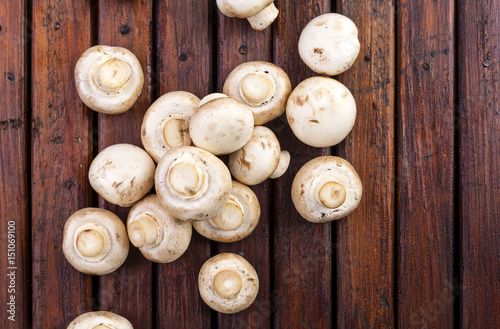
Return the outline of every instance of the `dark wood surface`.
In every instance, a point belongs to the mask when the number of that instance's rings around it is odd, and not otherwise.
[[[127,317],[136,328],[494,328],[500,323],[500,114],[498,68],[499,58],[500,0],[457,1],[357,0],[275,1],[280,13],[276,22],[262,33],[253,31],[246,20],[225,17],[219,13],[214,0],[120,0],[120,5],[110,0],[8,0],[0,8],[0,56],[3,68],[0,85],[0,217],[0,245],[2,328],[65,328],[76,315],[92,310],[110,310]],[[355,127],[345,141],[330,150],[307,147],[293,136],[284,115],[268,124],[292,156],[291,169],[281,178],[253,188],[261,201],[262,219],[253,234],[241,242],[228,244],[210,242],[195,232],[189,250],[172,264],[151,264],[133,246],[125,264],[114,273],[97,278],[79,273],[68,264],[61,251],[63,222],[75,211],[86,206],[98,206],[112,210],[125,220],[129,209],[113,206],[98,198],[88,185],[87,170],[93,156],[104,147],[117,143],[141,144],[139,136],[142,117],[150,103],[166,92],[184,89],[201,97],[221,90],[225,78],[234,67],[246,61],[261,60],[277,63],[289,74],[293,86],[314,74],[301,62],[296,49],[300,31],[312,17],[331,11],[349,16],[358,26],[362,51],[352,69],[336,78],[348,86],[357,101],[358,112]],[[97,114],[85,107],[77,95],[73,75],[75,63],[87,48],[98,43],[125,47],[135,52],[144,70],[146,84],[136,105],[125,114],[113,116]],[[299,217],[290,200],[290,183],[301,165],[314,157],[328,154],[340,155],[351,162],[364,182],[364,197],[358,209],[347,218],[330,224],[312,224]],[[227,251],[242,254],[257,268],[261,289],[254,305],[235,315],[217,314],[202,302],[197,290],[198,269],[210,256]],[[8,321],[5,306],[8,300],[8,220],[16,221],[16,322]]]

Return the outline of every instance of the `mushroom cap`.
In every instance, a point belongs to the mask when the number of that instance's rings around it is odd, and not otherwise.
[[[103,45],[98,45],[88,49],[82,54],[75,67],[75,80],[78,93],[85,105],[95,111],[110,114],[117,114],[125,112],[133,106],[142,91],[144,80],[142,68],[137,58],[133,53],[126,49],[121,47],[111,47]]]
[[[341,142],[349,133],[352,129],[354,125],[356,117],[356,106],[354,98],[349,90],[342,84],[334,79],[323,77],[312,77],[301,82],[292,92],[288,100],[286,108],[287,119],[293,132],[297,138],[307,145],[315,147],[328,147],[333,146]]]
[[[237,100],[250,106],[251,111],[253,112],[255,125],[262,125],[278,117],[284,113],[286,102],[291,91],[291,82],[286,72],[276,65],[271,63],[261,61],[245,62],[237,67],[227,76],[223,88],[223,93]]]
[[[228,243],[241,240],[251,234],[257,225],[260,219],[260,215],[261,211],[259,201],[254,192],[248,187],[233,180],[232,185],[231,195],[225,207],[214,217],[206,220],[193,223],[193,227],[199,234],[211,240]]]
[[[267,7],[275,1],[273,0],[217,0],[217,5],[220,11],[226,16],[230,17],[247,18],[256,15]]]
[[[191,240],[192,230],[192,223],[179,220],[169,214],[167,210],[161,205],[160,198],[156,195],[148,195],[133,206],[128,216],[127,223],[127,227],[130,240],[134,243],[134,237],[150,239],[150,234],[144,234],[145,232],[141,227],[142,218],[145,216],[154,222],[154,227],[152,243],[146,243],[139,249],[146,258],[151,261],[161,263],[169,263],[179,258],[187,249]],[[133,223],[139,224],[139,228],[135,230]]]
[[[89,169],[89,183],[96,192],[110,203],[125,206],[130,206],[137,201],[144,197],[152,188],[154,184],[155,166],[153,161],[146,151],[134,145],[128,144],[115,144],[104,149],[94,158]]]
[[[168,212],[178,219],[190,221],[204,220],[215,216],[224,206],[228,201],[231,191],[231,176],[229,170],[222,161],[212,154],[202,149],[189,146],[170,149],[159,162],[155,176],[156,191],[161,200],[161,202]]]
[[[222,93],[212,93],[207,95],[200,101],[199,106],[200,107],[209,102],[213,100],[221,98],[224,98],[228,97],[228,96]]]
[[[193,142],[196,146],[204,149],[216,155],[229,154],[241,148],[251,137],[254,125],[254,120],[253,115],[248,106],[232,98],[227,97],[215,99],[201,106],[195,114],[191,118],[189,129],[190,135]]]
[[[322,156],[311,160],[304,165],[297,173],[292,184],[292,200],[296,208],[300,215],[310,222],[319,223],[324,223],[339,219],[347,216],[355,210],[361,201],[362,195],[362,183],[356,171],[348,161],[339,157],[331,156]]]
[[[342,15],[335,13],[327,13],[319,16],[310,21],[303,30],[300,36],[298,44],[299,55],[306,65],[316,73],[327,75],[337,75],[346,71],[353,65],[360,51],[360,44],[358,38],[358,31],[356,26],[352,20]]]
[[[67,220],[64,227],[63,236],[63,252],[69,263],[79,271],[87,274],[96,275],[102,275],[110,273],[114,271],[122,265],[128,255],[129,247],[129,243],[125,226],[119,217],[107,210],[96,208],[84,208],[71,215]]]
[[[202,298],[208,306],[217,311],[223,313],[230,314],[239,312],[249,307],[253,302],[258,294],[259,286],[259,281],[257,273],[251,264],[241,256],[231,253],[223,253],[213,257],[206,261],[200,270],[198,280],[199,291]]]
[[[283,149],[280,153],[280,157],[278,166],[275,171],[270,177],[272,179],[276,179],[280,177],[285,173],[288,168],[290,163],[291,157],[289,152]]]
[[[103,311],[98,311],[96,312],[88,312],[81,315],[74,319],[69,325],[66,329],[92,329],[100,326],[104,326],[101,328],[118,329],[133,329],[132,324],[125,318],[121,316],[111,312]]]
[[[256,185],[261,183],[270,177],[275,171],[278,166],[280,158],[280,145],[276,136],[269,128],[262,126],[256,126],[250,139],[243,147],[229,156],[229,165],[231,172],[236,179],[242,183],[248,185]]]
[[[141,131],[141,137],[144,147],[157,164],[163,155],[172,147],[185,146],[191,145],[191,140],[189,134],[189,123],[191,116],[195,113],[199,106],[200,100],[197,96],[188,92],[180,91],[173,91],[162,96],[151,105],[144,116]]]

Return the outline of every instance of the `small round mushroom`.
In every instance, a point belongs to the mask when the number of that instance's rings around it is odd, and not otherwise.
[[[292,185],[292,200],[299,214],[307,220],[316,223],[324,223],[339,219],[347,216],[355,210],[361,201],[362,195],[362,183],[356,171],[349,162],[339,157],[331,156],[322,156],[309,161],[299,170],[294,179]]]
[[[124,225],[120,218],[111,212],[103,209],[95,208],[84,208],[71,215],[67,220],[64,227],[63,236],[63,252],[69,263],[79,271],[87,274],[96,275],[102,275],[110,273],[114,271],[122,265],[128,255],[129,247],[129,242],[127,238],[127,233]]]
[[[145,149],[158,164],[161,158],[169,149],[180,146],[187,146],[191,145],[191,139],[189,133],[189,124],[191,116],[195,113],[199,106],[200,100],[198,97],[188,92],[180,91],[173,91],[162,96],[151,105],[145,114],[141,129],[141,138]]]
[[[103,311],[99,311],[95,312],[88,312],[81,315],[74,319],[69,325],[66,329],[133,329],[132,324],[125,318],[121,316],[111,312]]]
[[[154,184],[155,164],[147,152],[136,146],[129,144],[115,144],[104,149],[94,158],[89,169],[89,180],[90,184],[95,191],[106,200],[111,203],[126,207],[132,206],[137,201],[144,197],[152,188]]]
[[[248,185],[256,185],[261,183],[270,177],[277,169],[280,159],[280,145],[278,140],[274,133],[269,128],[262,126],[255,127],[251,138],[243,147],[229,156],[229,165],[231,172],[236,179],[242,183]]]
[[[215,216],[209,219],[202,221],[193,223],[194,229],[203,236],[211,240],[228,243],[241,240],[250,235],[257,225],[260,218],[260,204],[254,192],[246,186],[233,180],[231,194],[228,201],[222,210]]]
[[[228,97],[228,96],[222,93],[212,93],[206,96],[200,101],[199,106],[200,107],[209,102],[213,100],[221,98],[225,98]]]
[[[254,120],[252,112],[248,106],[230,97],[222,97],[203,104],[191,118],[189,129],[190,135],[193,142],[196,146],[204,149],[216,155],[229,154],[241,148],[251,137],[254,125]]]
[[[358,31],[353,21],[342,15],[335,13],[327,13],[319,16],[310,21],[303,30],[300,36],[298,44],[299,55],[306,65],[316,73],[327,75],[337,75],[346,71],[353,65],[360,51],[360,44],[358,38]]]
[[[156,195],[148,195],[133,206],[128,216],[127,225],[128,235],[131,242],[135,247],[139,248],[142,253],[148,260],[159,263],[167,263],[172,262],[180,257],[187,249],[191,240],[192,228],[192,223],[179,220],[170,215],[160,202],[160,198]]]
[[[280,157],[278,166],[275,171],[270,177],[272,179],[276,179],[280,177],[285,173],[289,166],[291,158],[290,154],[288,151],[282,150],[280,153]]]
[[[200,295],[207,305],[216,311],[223,313],[230,314],[239,312],[249,307],[253,302],[258,294],[259,286],[259,280],[256,272],[252,265],[242,257],[236,254],[230,253],[222,253],[211,258],[205,262],[199,273],[198,282]]]
[[[119,47],[111,47],[103,45],[98,45],[88,49],[82,54],[75,67],[75,78],[77,90],[80,97],[87,106],[95,111],[110,114],[117,114],[122,113],[130,109],[141,93],[143,87],[144,79],[143,71],[139,62],[135,55],[127,49]]]
[[[226,16],[230,17],[247,18],[253,29],[259,31],[266,29],[275,20],[279,13],[279,11],[274,4],[274,0],[217,0],[217,5],[220,11]]]
[[[224,84],[223,90],[224,94],[250,106],[254,116],[255,125],[262,125],[280,116],[285,110],[286,102],[291,91],[291,83],[289,77],[281,68],[274,64],[260,61],[254,61],[241,64],[232,71],[228,76]]]
[[[293,132],[297,138],[307,145],[315,147],[328,147],[333,146],[341,142],[349,133],[352,129],[354,125],[356,117],[356,106],[354,98],[349,90],[342,84],[334,79],[323,77],[312,77],[301,82],[292,92],[288,100],[286,108],[287,119]]]
[[[214,216],[224,207],[228,200],[231,192],[231,176],[229,170],[222,161],[212,154],[202,149],[189,146],[170,149],[159,162],[155,177],[156,192],[161,199],[161,202],[170,214],[179,219],[189,221],[205,220]]]

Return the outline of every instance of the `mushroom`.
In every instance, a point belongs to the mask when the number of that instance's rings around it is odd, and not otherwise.
[[[274,4],[274,0],[217,0],[217,5],[220,11],[226,16],[231,17],[246,18],[249,22],[254,30],[261,31],[265,29],[275,20],[279,13],[279,11]]]
[[[129,248],[129,244],[125,227],[120,218],[111,212],[103,209],[95,208],[84,208],[71,215],[67,220],[64,227],[63,236],[63,252],[69,263],[79,271],[87,274],[96,275],[102,275],[110,273],[114,271],[122,265],[128,254]]]
[[[274,64],[260,61],[254,61],[241,64],[230,73],[225,81],[223,89],[223,93],[237,100],[250,106],[254,116],[255,125],[262,125],[280,116],[284,112],[287,99],[291,91],[291,83],[289,77],[281,68]]]
[[[111,47],[103,45],[98,45],[88,49],[82,54],[75,67],[75,80],[78,93],[83,102],[90,108],[95,111],[110,114],[117,114],[122,113],[130,109],[141,93],[143,87],[144,79],[143,71],[139,62],[135,55],[127,49],[119,47]]]
[[[211,240],[228,243],[241,240],[246,237],[254,230],[258,223],[260,218],[260,204],[254,192],[246,186],[233,180],[231,194],[228,201],[222,210],[215,216],[209,219],[202,221],[193,223],[194,229],[203,236]]]
[[[229,154],[241,148],[251,137],[254,125],[254,120],[252,112],[248,106],[234,99],[227,97],[222,97],[211,101],[201,106],[198,110],[191,118],[189,129],[190,135],[193,142],[196,146],[204,149],[216,155]]]
[[[199,106],[200,107],[209,102],[213,100],[221,98],[225,98],[228,97],[228,96],[222,93],[212,93],[206,96],[200,101]]]
[[[125,318],[121,316],[111,312],[103,311],[99,311],[95,312],[88,312],[81,315],[74,319],[69,325],[66,329],[133,329],[132,324]]]
[[[327,75],[337,75],[346,71],[353,65],[360,51],[360,44],[358,38],[358,31],[353,21],[342,15],[335,13],[327,13],[319,16],[310,21],[303,30],[300,36],[298,44],[299,55],[306,65],[316,73]]]
[[[280,144],[274,133],[269,128],[262,126],[255,127],[251,138],[243,147],[229,156],[229,165],[231,172],[236,179],[242,183],[248,185],[256,185],[261,183],[270,177],[277,169],[280,159]]]
[[[223,313],[230,314],[239,312],[249,307],[253,302],[258,294],[259,286],[259,280],[256,272],[252,265],[242,257],[236,254],[230,253],[223,253],[213,257],[206,261],[200,270],[198,278],[199,291],[202,298],[206,304],[216,311]]]
[[[171,148],[191,145],[191,139],[189,133],[189,124],[191,116],[195,113],[199,106],[200,99],[194,95],[190,93],[182,91],[173,91],[162,96],[151,105],[145,114],[141,129],[141,137],[144,147],[157,164],[163,155]]]
[[[280,153],[279,163],[278,166],[275,171],[270,177],[272,179],[276,179],[280,177],[285,173],[289,166],[291,157],[289,152],[284,150],[283,149]]]
[[[148,260],[159,263],[168,263],[173,261],[180,257],[187,249],[191,240],[192,228],[192,224],[188,222],[179,220],[170,215],[165,208],[161,205],[160,198],[156,195],[148,195],[133,206],[128,216],[127,223],[128,236],[132,244],[139,249]]]
[[[296,208],[300,215],[310,222],[319,223],[324,223],[339,219],[347,216],[355,210],[361,201],[362,193],[362,184],[356,171],[349,162],[339,157],[331,156],[322,156],[309,161],[299,170],[294,179],[292,185],[292,200]]]
[[[354,125],[356,117],[356,106],[355,101],[350,91],[342,84],[334,79],[323,77],[312,77],[301,82],[292,92],[288,100],[286,108],[287,119],[293,132],[297,138],[307,145],[315,147],[328,147],[333,146],[341,142],[349,133],[352,129]]]
[[[158,165],[155,176],[156,191],[163,205],[171,215],[179,219],[189,221],[205,220],[214,216],[224,207],[229,198],[231,190],[231,176],[229,171],[222,161],[212,154],[202,149],[189,146],[184,146],[171,149],[163,156]]]
[[[89,182],[93,189],[108,202],[126,207],[132,206],[137,201],[146,195],[152,188],[154,184],[155,164],[147,152],[136,146],[129,144],[115,144],[104,149],[94,158],[89,169]]]

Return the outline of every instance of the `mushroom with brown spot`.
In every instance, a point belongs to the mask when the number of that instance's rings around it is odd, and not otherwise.
[[[246,18],[249,22],[254,30],[261,31],[268,27],[275,20],[279,13],[279,11],[274,4],[274,0],[217,0],[217,5],[220,11],[226,16],[231,17]]]
[[[133,329],[132,324],[125,318],[117,314],[111,312],[103,311],[99,311],[95,312],[88,312],[81,315],[74,319],[69,325],[66,329]]]

